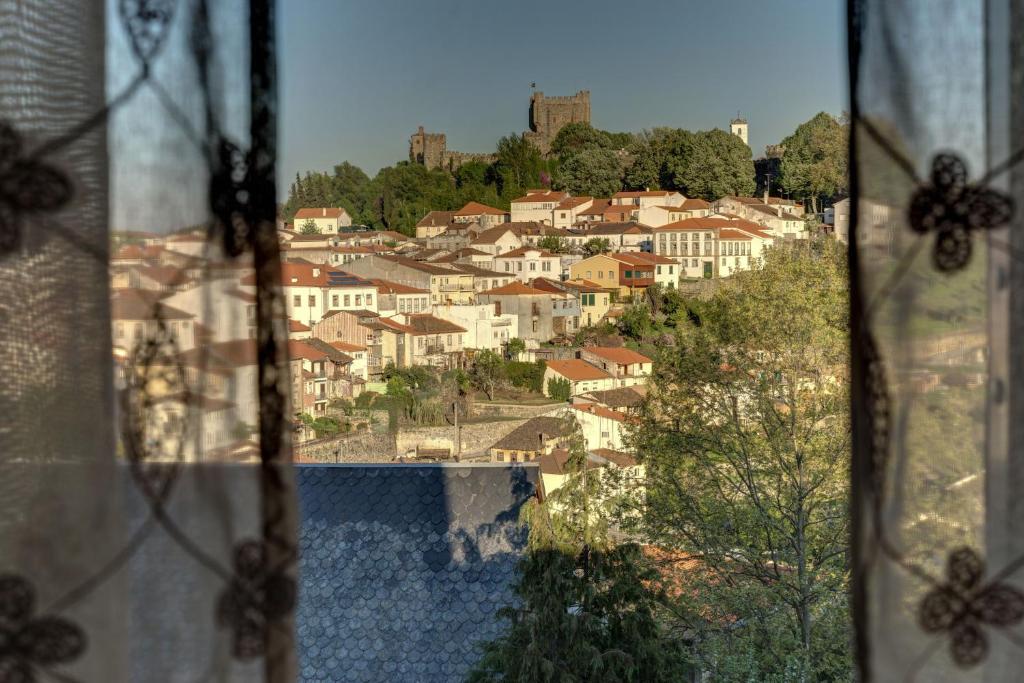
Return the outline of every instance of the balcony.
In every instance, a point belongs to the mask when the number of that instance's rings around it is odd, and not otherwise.
[[[511,325],[511,320],[507,319],[502,319],[498,320],[491,321],[491,327],[507,327]]]
[[[444,292],[456,292],[463,291],[472,292],[473,290],[472,285],[464,286],[457,284],[443,284],[439,286],[439,291]]]

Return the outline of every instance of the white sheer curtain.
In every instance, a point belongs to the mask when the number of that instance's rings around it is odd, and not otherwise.
[[[1021,116],[1024,19],[1020,0],[851,0],[850,26],[855,226],[852,239],[854,418],[855,607],[859,664],[864,681],[1020,680],[1024,651],[1024,583],[1022,448],[1024,444],[1024,364],[1020,361],[1024,282],[1021,168],[1024,122]]]
[[[276,133],[272,4],[263,0],[94,0],[0,0],[0,418],[0,682],[45,680],[109,681],[292,680],[295,672],[291,616],[296,599],[293,495],[284,422],[286,378],[275,230],[274,168]]]

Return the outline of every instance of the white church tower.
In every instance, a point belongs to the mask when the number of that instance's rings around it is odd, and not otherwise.
[[[733,134],[738,136],[743,142],[745,144],[749,146],[748,137],[748,125],[747,120],[738,116],[730,122],[730,132]]]

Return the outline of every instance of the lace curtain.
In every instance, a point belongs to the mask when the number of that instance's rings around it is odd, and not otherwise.
[[[295,672],[292,614],[296,599],[294,509],[285,417],[288,385],[275,220],[276,99],[272,3],[267,0],[0,0],[0,416],[0,681],[291,681]]]
[[[1024,169],[1020,163],[1024,155],[1024,4],[1018,0],[851,0],[849,9],[852,109],[852,264],[854,417],[854,564],[858,662],[864,681],[1020,681],[1024,647],[1024,535],[1024,334]]]

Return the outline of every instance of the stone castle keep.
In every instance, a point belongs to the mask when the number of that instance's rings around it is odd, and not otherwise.
[[[530,98],[529,119],[529,130],[524,133],[524,137],[529,140],[544,154],[549,153],[551,143],[561,128],[570,123],[591,123],[590,92],[584,89],[571,96],[545,97],[542,92],[534,92]],[[445,133],[428,133],[419,125],[417,132],[410,137],[409,160],[431,169],[442,168],[452,171],[468,161],[492,162],[495,158],[494,154],[469,153],[447,150]]]

